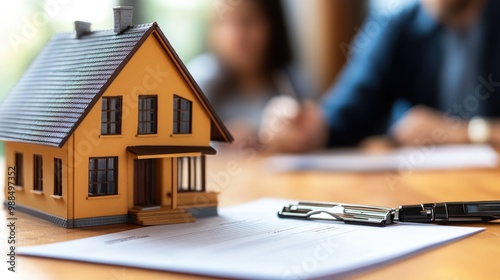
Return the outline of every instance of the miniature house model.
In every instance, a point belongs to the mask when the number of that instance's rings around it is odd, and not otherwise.
[[[68,228],[127,222],[145,225],[191,222],[197,217],[217,214],[217,194],[205,190],[205,155],[214,155],[215,151],[210,145],[210,141],[232,142],[232,137],[191,76],[156,23],[132,26],[132,7],[115,7],[114,12],[114,30],[90,31],[90,23],[75,22],[76,32],[55,35],[34,61],[0,106],[0,140],[5,142],[6,166],[16,167],[16,208]]]

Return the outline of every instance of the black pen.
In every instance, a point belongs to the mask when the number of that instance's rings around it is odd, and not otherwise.
[[[321,219],[342,221],[348,224],[354,224],[384,226],[396,222],[431,223],[450,223],[463,222],[483,223],[498,219],[500,219],[500,201],[472,201],[470,202],[452,202],[428,203],[413,205],[403,205],[396,208],[362,205],[327,202],[301,202],[283,207],[283,209],[277,215],[282,218]]]

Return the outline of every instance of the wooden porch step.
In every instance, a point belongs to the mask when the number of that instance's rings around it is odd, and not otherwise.
[[[189,213],[180,213],[178,214],[163,215],[147,216],[142,216],[140,217],[136,216],[136,218],[138,218],[142,220],[155,220],[174,219],[184,219],[188,220],[194,217]]]
[[[160,208],[162,209],[149,210],[131,209],[128,211],[130,215],[145,216],[167,215],[173,215],[185,213],[186,211],[182,209],[176,209]]]
[[[175,219],[157,220],[153,220],[141,221],[135,223],[137,224],[146,226],[157,225],[178,224],[185,223],[195,222],[196,220],[195,218],[191,218],[191,220],[181,219]]]
[[[178,208],[181,209],[199,208],[203,208],[216,207],[218,206],[218,202],[213,202],[211,203],[194,204],[188,205],[178,205]]]
[[[190,213],[183,209],[174,209],[162,208],[160,209],[150,210],[146,210],[130,209],[129,212],[130,221],[137,224],[142,225],[156,225],[173,224],[195,222],[196,220]]]

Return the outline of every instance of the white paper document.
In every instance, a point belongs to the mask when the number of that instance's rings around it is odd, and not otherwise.
[[[498,154],[491,146],[485,145],[450,145],[448,146],[426,146],[396,149],[388,152],[374,153],[368,153],[358,150],[332,150],[319,153],[303,155],[282,155],[270,157],[267,162],[270,169],[279,172],[314,170],[327,171],[350,172],[402,171],[427,170],[463,169],[468,168],[495,168],[498,164]]]
[[[276,214],[287,201],[272,199],[263,199],[251,203],[221,209],[219,217],[199,219],[197,223],[148,227],[106,235],[52,244],[20,248],[19,254],[143,268],[231,278],[272,279],[312,279],[336,276],[392,260],[434,246],[480,232],[482,228],[408,224],[398,224],[382,227],[347,225],[337,222],[279,219]]]

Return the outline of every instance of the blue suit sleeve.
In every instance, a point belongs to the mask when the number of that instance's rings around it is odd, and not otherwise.
[[[355,145],[364,138],[373,133],[375,127],[379,127],[389,114],[395,99],[391,89],[391,75],[394,70],[393,66],[399,31],[401,23],[393,18],[384,20],[375,16],[368,19],[365,23],[364,27],[350,46],[351,54],[351,59],[341,72],[336,82],[322,100],[322,109],[329,128],[328,147]]]

